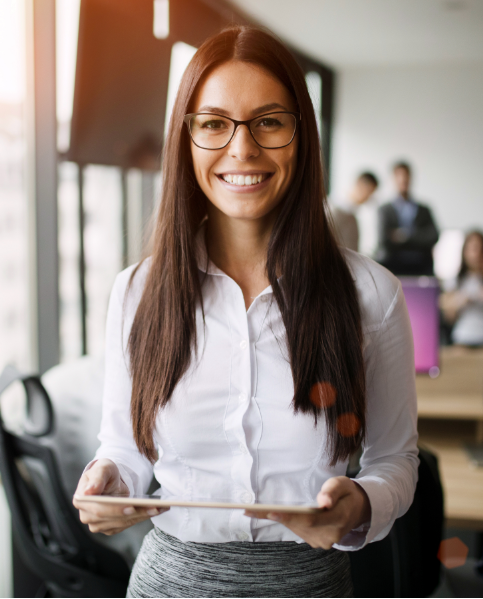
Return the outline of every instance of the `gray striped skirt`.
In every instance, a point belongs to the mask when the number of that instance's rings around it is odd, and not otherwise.
[[[286,597],[353,597],[349,558],[346,553],[335,549],[312,549],[309,545],[292,542],[254,543],[231,542],[223,543],[184,543],[155,527],[145,538],[133,568],[126,597],[190,598],[195,597]]]

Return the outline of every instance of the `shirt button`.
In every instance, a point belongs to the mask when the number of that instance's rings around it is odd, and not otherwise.
[[[247,342],[244,338],[240,343],[240,347],[241,349],[245,349],[247,346]]]
[[[238,532],[236,536],[239,541],[246,541],[249,539],[249,535],[245,532],[242,531]]]
[[[240,403],[241,402],[245,402],[247,399],[247,395],[244,393],[240,393],[238,398],[239,398]]]
[[[242,444],[240,444],[239,447],[240,451],[244,454],[248,453],[247,452],[247,448]]]
[[[266,294],[261,297],[261,301],[264,303],[267,303],[269,301],[269,297],[268,294]]]
[[[241,498],[243,503],[251,503],[253,498],[252,494],[250,492],[246,492],[242,494]]]

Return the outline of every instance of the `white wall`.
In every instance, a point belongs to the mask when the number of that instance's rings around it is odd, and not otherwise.
[[[343,195],[356,174],[363,169],[373,170],[383,181],[378,198],[385,200],[393,194],[390,166],[395,159],[404,158],[415,166],[414,194],[418,199],[431,205],[440,228],[468,228],[476,226],[483,228],[483,63],[461,65],[352,68],[339,71],[336,95],[336,108],[332,165],[332,194]]]

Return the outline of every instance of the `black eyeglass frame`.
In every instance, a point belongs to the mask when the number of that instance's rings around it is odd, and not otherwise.
[[[278,149],[286,147],[291,144],[297,131],[297,124],[298,120],[301,120],[301,113],[288,111],[275,111],[259,115],[251,119],[240,121],[231,118],[225,115],[214,113],[189,113],[184,116],[183,121],[186,125],[191,139],[195,145],[201,149],[212,150],[219,150],[225,148],[232,140],[239,125],[245,125],[250,133],[251,136],[258,146],[264,149]],[[295,128],[292,137],[288,143],[282,146],[270,147],[262,146],[255,138],[250,126],[252,122],[265,116],[273,115],[275,114],[292,114],[295,118]],[[218,148],[206,148],[197,144],[194,140],[191,132],[190,123],[192,118],[199,115],[207,115],[218,116],[232,121],[235,125],[232,135],[226,144]]]

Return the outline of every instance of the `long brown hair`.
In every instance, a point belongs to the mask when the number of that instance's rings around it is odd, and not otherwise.
[[[197,351],[196,318],[197,301],[203,306],[202,293],[195,253],[195,234],[206,212],[207,201],[196,180],[192,164],[189,134],[183,127],[183,116],[190,111],[190,103],[199,84],[215,67],[230,60],[244,61],[258,65],[276,76],[292,95],[302,116],[300,124],[297,169],[293,182],[283,201],[268,243],[266,272],[284,321],[294,386],[293,411],[312,414],[316,424],[319,416],[324,413],[328,434],[328,453],[332,464],[345,459],[359,447],[365,433],[365,383],[360,312],[354,281],[327,222],[321,156],[315,116],[302,69],[284,45],[267,32],[253,27],[235,26],[224,30],[204,43],[198,50],[184,73],[173,110],[163,158],[163,180],[162,199],[155,229],[152,259],[143,294],[134,319],[128,342],[132,380],[131,415],[135,441],[140,452],[153,461],[157,458],[153,437],[156,415],[169,401],[177,384],[190,365],[193,352]],[[279,284],[276,273],[284,274]]]

